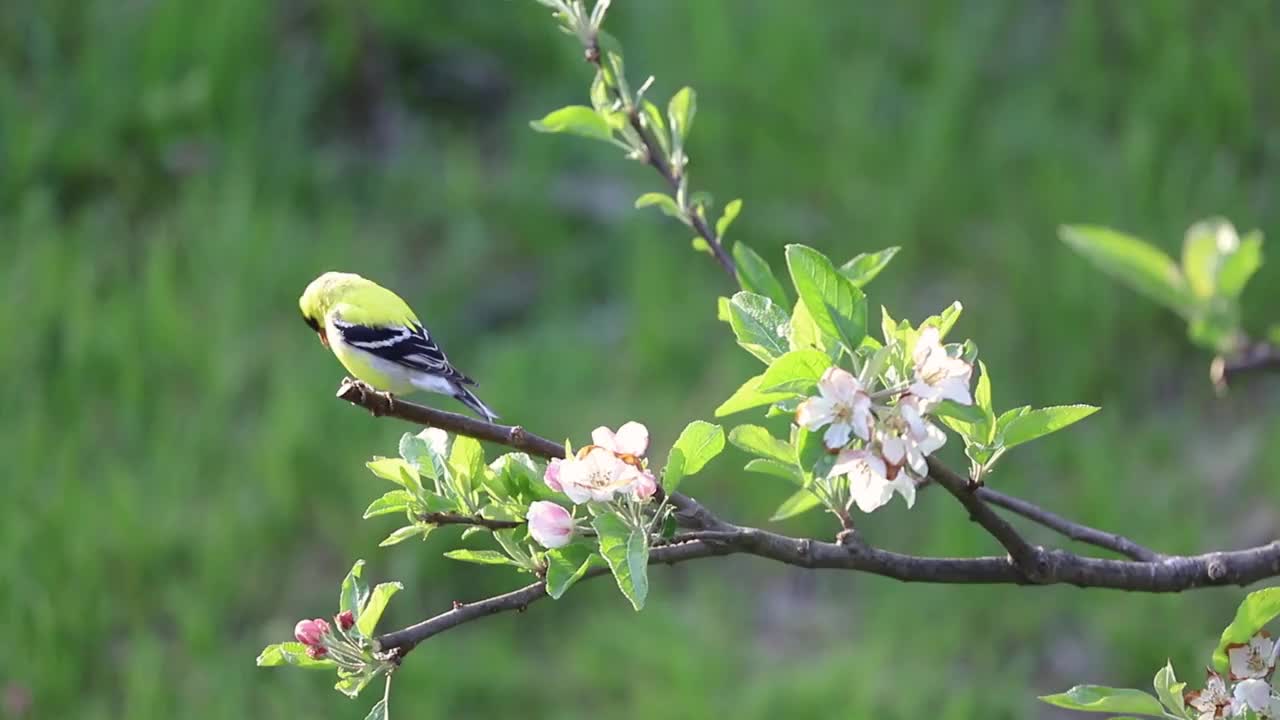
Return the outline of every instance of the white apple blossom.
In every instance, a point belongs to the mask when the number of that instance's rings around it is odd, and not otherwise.
[[[825,371],[818,382],[819,395],[808,398],[799,405],[796,412],[796,423],[812,432],[829,425],[824,437],[824,444],[830,449],[838,449],[847,445],[853,435],[868,441],[871,437],[873,419],[870,397],[856,377],[841,368],[833,366]]]
[[[915,397],[908,397],[901,400],[896,407],[897,414],[881,424],[876,434],[884,460],[891,466],[908,468],[916,477],[924,478],[928,473],[927,457],[945,444],[946,436],[942,430],[924,418]]]
[[[1216,672],[1208,669],[1205,689],[1198,691],[1190,691],[1185,694],[1186,703],[1196,712],[1196,720],[1211,720],[1222,716],[1223,711],[1232,703],[1232,696],[1228,692],[1224,679]]]
[[[915,378],[908,391],[929,406],[947,399],[965,405],[970,405],[974,402],[969,388],[974,368],[962,359],[949,356],[941,343],[940,333],[935,326],[922,329],[913,351],[913,359]]]
[[[606,449],[618,455],[628,455],[637,458],[645,457],[649,443],[649,433],[646,426],[633,420],[619,427],[616,433],[605,426],[598,427],[592,433],[592,440],[595,445]]]
[[[1272,701],[1271,688],[1265,680],[1254,678],[1249,678],[1241,681],[1235,686],[1229,710],[1230,716],[1243,716],[1249,710],[1260,714],[1264,717],[1268,717]]]
[[[1232,680],[1240,680],[1248,678],[1263,678],[1270,673],[1274,665],[1273,652],[1275,648],[1272,640],[1264,634],[1260,633],[1253,636],[1248,643],[1227,645],[1227,653],[1230,664],[1230,675]]]
[[[829,477],[848,476],[850,503],[855,503],[864,513],[870,513],[888,503],[895,492],[901,494],[910,508],[914,503],[916,490],[914,482],[907,475],[887,466],[881,457],[865,450],[845,450],[839,454],[829,473]]]
[[[526,517],[529,532],[535,541],[549,549],[563,547],[571,541],[575,530],[575,523],[570,513],[558,504],[546,501],[537,501],[530,504]]]
[[[555,481],[572,502],[579,504],[587,502],[609,502],[617,494],[632,490],[633,485],[641,475],[641,471],[604,447],[595,446],[588,449],[578,457],[561,461],[558,465]]]

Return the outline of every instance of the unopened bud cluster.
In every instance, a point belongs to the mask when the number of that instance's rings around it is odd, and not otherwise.
[[[368,643],[364,639],[350,632],[355,624],[355,617],[351,611],[344,611],[333,617],[333,626],[322,618],[307,619],[301,620],[295,625],[294,636],[297,641],[306,646],[307,655],[313,659],[330,658],[342,666],[352,669],[358,669],[367,665]]]

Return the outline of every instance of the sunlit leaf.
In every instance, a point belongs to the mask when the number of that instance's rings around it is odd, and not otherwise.
[[[1123,689],[1092,685],[1080,685],[1060,694],[1041,696],[1041,700],[1049,704],[1068,709],[1091,712],[1124,713],[1135,713],[1141,715],[1164,716],[1164,711],[1159,701],[1148,693],[1134,689]]]
[[[1152,245],[1132,236],[1105,227],[1089,226],[1062,226],[1059,232],[1062,240],[1105,272],[1166,307],[1185,316],[1190,312],[1192,301],[1185,279],[1172,259]]]
[[[744,291],[736,293],[730,301],[730,324],[734,331],[740,346],[767,364],[786,352],[788,348],[785,339],[788,319],[784,311],[767,297]]]
[[[901,249],[895,245],[876,252],[859,254],[840,267],[839,272],[849,279],[855,286],[862,288],[877,276]]]
[[[608,122],[593,108],[575,105],[561,108],[548,114],[540,120],[531,122],[531,126],[535,131],[550,133],[566,133],[606,141],[612,138],[612,130]]]
[[[601,553],[611,570],[620,589],[638,612],[643,608],[648,592],[647,567],[649,550],[646,533],[628,526],[623,520],[613,513],[606,512],[594,517],[593,524],[599,539]]]
[[[1011,448],[1057,431],[1095,413],[1099,408],[1095,406],[1083,405],[1068,405],[1034,409],[1025,412],[1010,420],[1004,431],[1004,447]]]

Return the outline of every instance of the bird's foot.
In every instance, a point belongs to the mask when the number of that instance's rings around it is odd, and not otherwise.
[[[374,393],[386,402],[385,408],[379,407],[371,408],[371,412],[375,417],[379,416],[393,414],[395,407],[395,397],[390,391],[382,391]]]

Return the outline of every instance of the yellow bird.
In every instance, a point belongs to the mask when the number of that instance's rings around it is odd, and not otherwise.
[[[299,307],[306,322],[353,376],[378,390],[400,395],[419,390],[452,396],[490,422],[498,417],[467,386],[477,384],[453,367],[406,302],[392,291],[356,274],[328,271],[312,281],[299,299]]]

